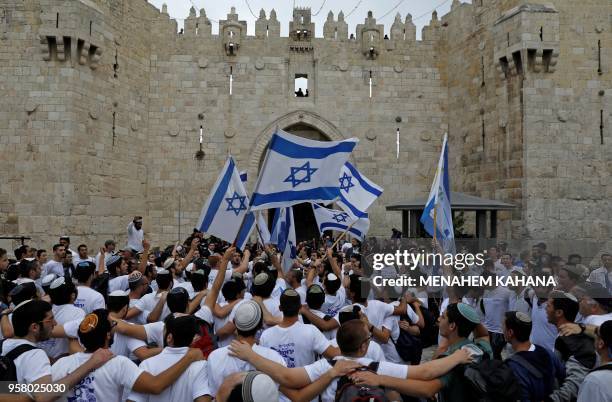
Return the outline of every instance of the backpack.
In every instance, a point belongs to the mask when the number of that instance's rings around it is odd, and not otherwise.
[[[436,323],[437,319],[432,313],[431,311],[423,306],[419,306],[424,319],[425,324],[423,329],[421,329],[419,337],[420,337],[421,343],[422,348],[427,348],[434,345],[437,345],[438,341],[438,327]]]
[[[347,376],[343,376],[338,379],[335,397],[335,402],[385,402],[389,401],[385,394],[384,388],[380,387],[375,387],[361,386],[354,384]],[[379,362],[372,362],[365,368],[359,369],[377,373]],[[335,366],[336,360],[328,360],[328,362],[331,366]]]
[[[464,367],[463,375],[470,387],[471,391],[469,400],[478,401],[514,402],[520,399],[521,390],[521,386],[515,376],[513,371],[509,365],[499,360],[491,360],[485,352],[480,362],[476,363],[472,363]]]
[[[17,381],[17,375],[15,361],[20,355],[31,350],[39,348],[32,345],[27,344],[23,344],[16,347],[5,355],[0,356],[0,381],[6,381],[13,382]],[[1,350],[4,340],[0,344],[0,350]]]
[[[419,336],[415,336],[400,328],[400,333],[397,341],[393,341],[393,337],[391,339],[400,358],[404,361],[417,366],[421,360],[423,347],[421,339]],[[401,315],[400,319],[412,323],[407,315]]]
[[[212,326],[205,321],[198,318],[197,323],[200,330],[200,335],[198,339],[191,344],[191,347],[200,349],[202,352],[205,359],[207,359],[211,352],[218,348],[218,336],[215,335]]]

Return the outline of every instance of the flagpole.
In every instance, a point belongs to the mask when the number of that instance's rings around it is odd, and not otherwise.
[[[357,219],[352,223],[347,227],[347,228],[338,238],[333,244],[332,247],[331,245],[332,250],[336,247],[339,242],[349,231],[353,226],[359,219]],[[324,260],[328,257],[326,256],[325,256]]]
[[[437,204],[435,201],[434,206],[433,227],[433,238],[434,244],[437,240],[436,236],[437,234]]]

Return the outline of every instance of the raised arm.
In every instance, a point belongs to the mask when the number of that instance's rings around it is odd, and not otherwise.
[[[305,317],[322,332],[333,330],[340,327],[338,322],[333,318],[328,320],[321,318],[316,315],[306,306],[302,306],[300,309],[300,313]]]
[[[232,255],[236,249],[235,247],[229,247],[225,252],[222,258],[217,274],[205,301],[205,305],[209,307],[210,311],[212,312],[216,303],[219,293],[225,279],[225,275],[227,270],[227,267]]]
[[[144,276],[148,262],[148,258],[150,251],[150,243],[147,239],[143,239],[142,243],[143,247],[143,251],[141,255],[141,259],[138,266],[138,271],[140,271]]]
[[[243,299],[237,299],[227,303],[226,305],[222,306],[216,303],[213,312],[214,316],[218,318],[223,318],[229,315],[236,304],[240,302]]]
[[[197,309],[200,305],[203,298],[208,294],[208,290],[206,289],[197,293],[197,294],[194,298],[194,299],[189,302],[187,314],[191,314],[197,310]]]
[[[200,239],[196,237],[194,237],[191,242],[189,251],[185,258],[178,264],[178,270],[181,271],[192,261],[194,255],[196,250],[198,249],[198,244],[199,246]]]
[[[333,255],[333,251],[330,247],[326,250],[326,254],[332,268],[333,272],[338,278],[342,278],[340,266],[339,268],[337,261],[334,257]]]
[[[251,255],[250,249],[246,248],[243,254],[243,257],[239,266],[239,267],[233,270],[234,273],[239,273],[243,274],[247,272],[248,270],[248,266],[250,258],[250,253]]]

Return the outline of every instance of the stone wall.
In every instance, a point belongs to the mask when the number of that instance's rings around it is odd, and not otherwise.
[[[0,182],[0,233],[32,236],[35,244],[52,244],[61,233],[72,233],[75,243],[85,242],[93,247],[111,236],[123,241],[126,223],[135,215],[145,215],[145,229],[156,244],[171,242],[193,229],[203,203],[228,153],[235,157],[239,168],[249,172],[251,189],[268,139],[277,127],[309,126],[331,140],[356,136],[361,140],[351,159],[361,171],[386,190],[371,210],[371,235],[386,235],[401,222],[399,213],[387,213],[383,206],[428,193],[444,132],[449,131],[453,190],[516,204],[515,212],[500,214],[499,237],[610,239],[611,203],[610,117],[612,44],[609,1],[558,0],[547,6],[529,5],[519,0],[474,0],[471,5],[453,1],[451,12],[440,19],[435,12],[418,42],[412,18],[398,16],[387,28],[368,15],[351,36],[342,14],[328,13],[323,38],[315,38],[309,9],[295,9],[293,21],[278,21],[274,10],[260,12],[254,36],[246,36],[246,24],[232,11],[219,24],[219,35],[212,35],[212,24],[203,11],[192,9],[182,34],[167,13],[141,0],[6,0],[0,7],[0,163],[4,178]],[[309,97],[297,98],[293,94],[295,75],[308,75]],[[290,24],[289,37],[280,37],[280,24]],[[401,129],[400,154],[396,159],[396,129]]]

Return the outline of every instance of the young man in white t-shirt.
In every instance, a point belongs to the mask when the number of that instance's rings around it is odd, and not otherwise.
[[[59,277],[64,276],[64,272],[63,261],[65,257],[67,252],[64,246],[60,244],[55,244],[53,247],[53,258],[46,263],[42,267],[41,277],[45,276],[52,273]]]
[[[253,352],[275,362],[280,366],[285,367],[286,365],[285,361],[275,350],[255,344],[255,336],[262,326],[263,320],[263,313],[259,304],[254,301],[250,300],[242,303],[236,310],[234,321],[237,333],[237,340],[244,342],[252,347]],[[225,378],[235,373],[239,372],[252,370],[253,366],[246,362],[230,355],[230,351],[228,347],[222,347],[212,352],[208,358],[208,378],[211,395],[216,396],[218,390]]]
[[[64,395],[62,400],[68,401],[75,400],[77,395],[79,400],[92,400],[114,402],[123,401],[130,389],[142,393],[160,394],[163,390],[176,381],[180,376],[193,362],[201,360],[202,356],[200,350],[190,350],[183,358],[166,370],[154,376],[138,368],[134,363],[124,356],[116,356],[100,367],[86,376],[77,384],[75,388]],[[79,339],[85,348],[85,352],[80,352],[60,359],[51,367],[52,379],[61,378],[80,366],[91,354],[100,349],[108,349],[113,336],[112,330],[114,325],[104,310],[98,310],[86,316],[81,323],[78,330]]]
[[[84,261],[77,264],[75,268],[75,277],[78,282],[77,290],[78,292],[77,296],[74,302],[74,306],[82,309],[87,315],[97,309],[105,308],[105,303],[103,295],[90,287],[93,280],[96,269],[96,265],[93,263],[88,261]]]
[[[365,358],[369,343],[372,337],[361,320],[352,320],[343,324],[338,331],[337,338],[342,355],[337,357],[336,360],[347,359],[355,361],[364,366],[369,366],[376,369],[376,373],[402,379],[409,379],[420,380],[425,383],[446,373],[459,364],[469,362],[470,358],[469,352],[461,350],[446,358],[415,366],[400,365],[383,361],[371,366],[372,360]],[[235,340],[229,347],[232,353],[252,365],[257,369],[267,374],[282,386],[294,389],[299,389],[317,380],[328,372],[332,366],[327,359],[321,359],[306,367],[287,368],[261,356],[248,343]],[[334,402],[337,386],[337,380],[333,380],[320,396],[323,402]]]
[[[175,363],[186,354],[196,334],[199,329],[196,320],[193,316],[184,316],[176,317],[172,316],[165,321],[165,329],[164,333],[166,346],[160,354],[143,361],[138,368],[154,375],[158,374]],[[208,385],[206,361],[198,361],[191,364],[188,368],[172,385],[159,395],[146,395],[132,391],[128,397],[129,401],[139,402],[194,401],[198,402],[211,401]]]
[[[293,289],[286,289],[282,294],[280,298],[280,309],[283,315],[283,318],[280,324],[265,330],[260,336],[259,344],[277,351],[284,359],[288,367],[301,367],[313,363],[320,354],[328,358],[332,358],[339,355],[339,349],[331,346],[330,342],[314,325],[300,323],[297,316],[301,306],[299,294]]]
[[[87,358],[69,374],[57,378],[52,382],[50,361],[45,352],[36,347],[37,343],[47,340],[56,324],[50,303],[39,300],[28,300],[16,306],[11,317],[15,337],[3,341],[0,353],[3,356],[7,356],[15,362],[17,376],[16,382],[22,384],[60,384],[67,389],[71,388],[92,371],[104,364],[113,356],[109,351],[100,351]],[[39,401],[52,401],[58,398],[62,393],[38,393],[34,392],[27,395],[32,399]]]
[[[53,305],[52,309],[56,322],[62,325],[70,321],[81,319],[85,316],[85,312],[81,309],[73,305],[77,295],[77,291],[75,286],[71,281],[67,281],[65,277],[59,277],[52,282],[50,286],[49,293],[50,298]],[[65,338],[51,338],[37,345],[46,352],[52,362],[56,361],[57,359],[70,353],[69,345],[72,341],[74,347],[78,348],[78,342]]]

